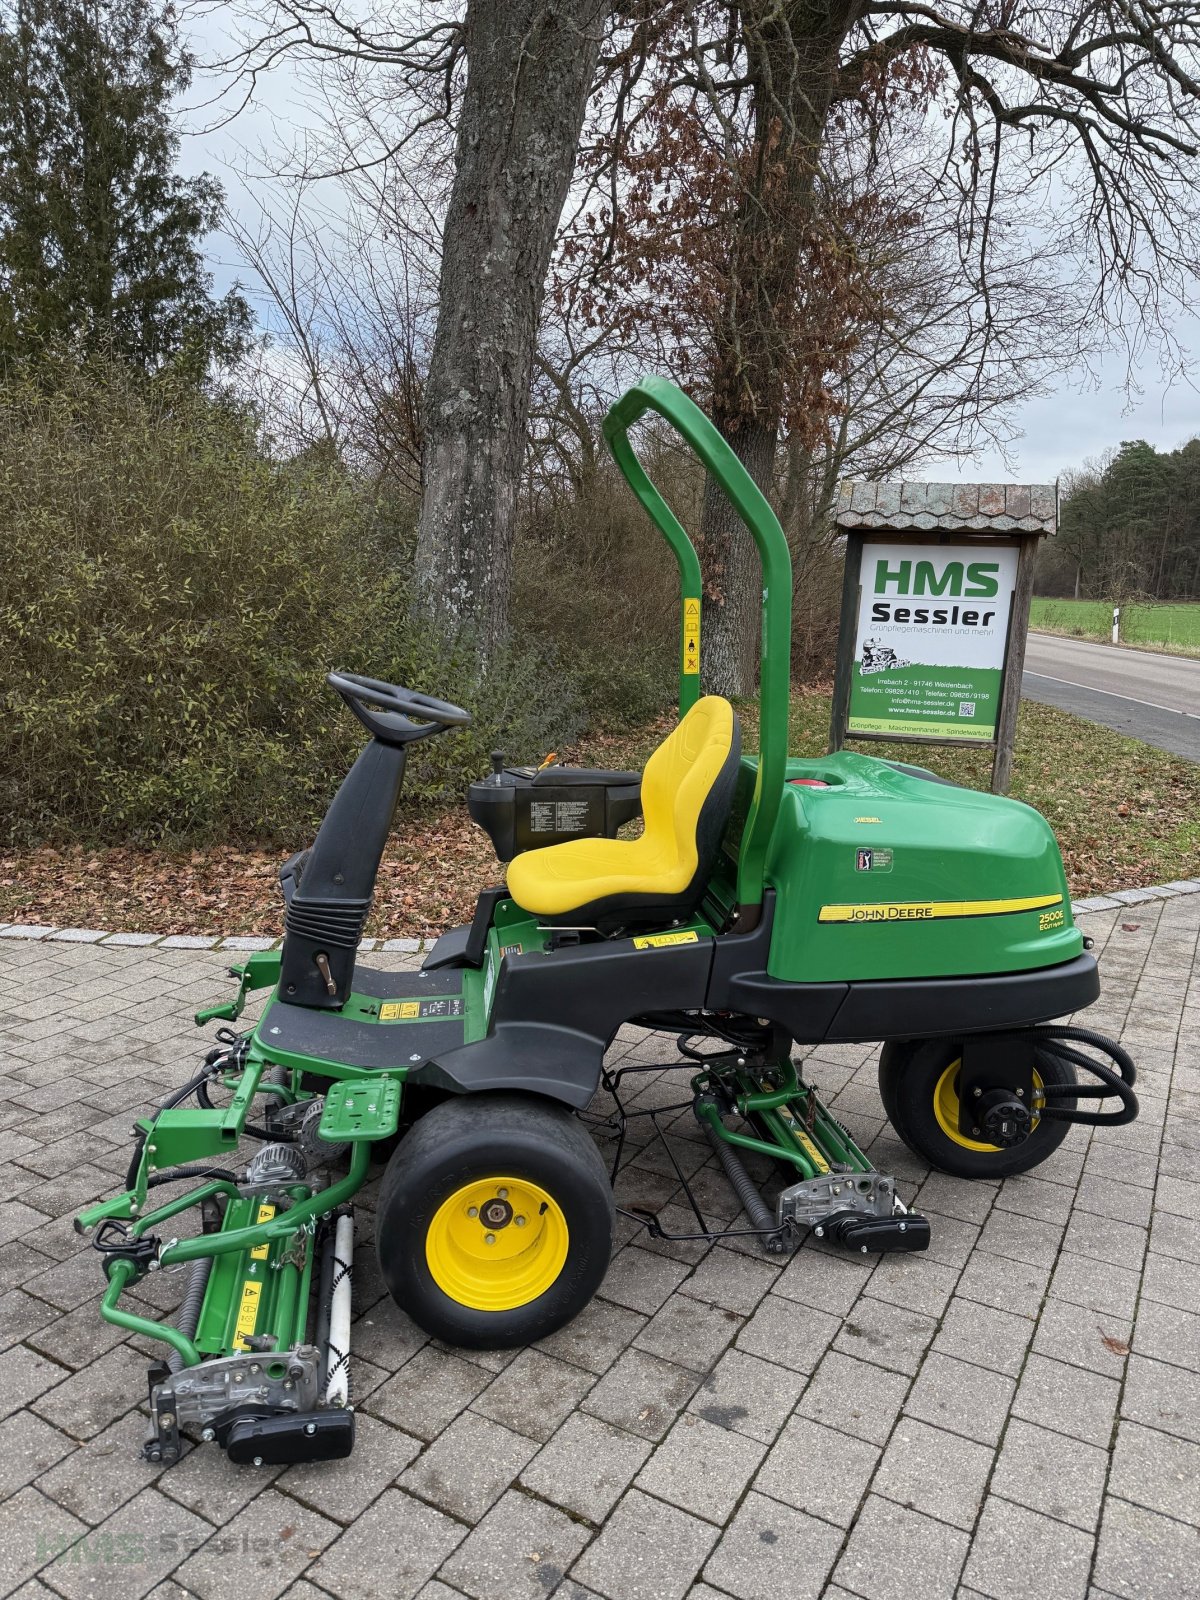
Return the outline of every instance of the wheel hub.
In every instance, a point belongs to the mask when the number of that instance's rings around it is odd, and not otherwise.
[[[960,1103],[959,1096],[961,1059],[956,1059],[947,1065],[934,1087],[933,1108],[938,1125],[947,1138],[966,1149],[984,1153],[1020,1144],[1037,1130],[1045,1100],[1042,1080],[1035,1068],[1033,1075],[1033,1102],[1030,1106],[1009,1087],[1000,1086],[986,1090],[970,1100],[975,1112],[969,1120],[969,1133],[960,1132]],[[1010,1126],[1004,1139],[1000,1137],[1006,1120]],[[1006,1114],[996,1115],[1003,1106]]]
[[[1011,1148],[1022,1143],[1032,1131],[1033,1120],[1028,1106],[1005,1091],[999,1090],[985,1096],[979,1104],[980,1124],[987,1141],[1001,1148]]]
[[[507,1175],[471,1180],[446,1198],[429,1221],[425,1244],[426,1263],[436,1285],[459,1305],[482,1311],[508,1311],[530,1303],[552,1287],[566,1262],[570,1236],[564,1212],[552,1194],[528,1178]]]
[[[514,1214],[512,1207],[506,1199],[498,1196],[484,1204],[480,1211],[481,1221],[489,1228],[495,1230],[506,1227],[512,1219]]]

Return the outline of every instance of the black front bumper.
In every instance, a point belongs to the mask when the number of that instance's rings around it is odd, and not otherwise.
[[[1095,956],[1085,951],[1071,961],[1044,968],[1009,973],[969,976],[811,984],[787,984],[762,973],[741,973],[729,980],[721,1002],[739,1010],[768,1018],[788,1030],[798,1043],[867,1042],[986,1032],[1035,1024],[1070,1015],[1092,1004],[1101,992]]]

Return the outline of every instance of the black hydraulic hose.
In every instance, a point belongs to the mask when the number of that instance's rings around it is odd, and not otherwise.
[[[228,1169],[193,1166],[185,1166],[162,1170],[147,1176],[147,1189],[189,1179],[204,1179],[221,1180],[233,1183],[237,1183],[237,1175]]]
[[[207,1070],[198,1075],[160,1102],[156,1109],[155,1114],[165,1110],[175,1108],[207,1081]]]
[[[136,1188],[141,1159],[146,1139],[146,1133],[142,1130],[138,1130],[136,1135],[134,1149],[126,1177],[126,1190]]]
[[[1073,1025],[1045,1025],[1029,1031],[1034,1034],[1058,1040],[1069,1040],[1090,1045],[1101,1050],[1115,1062],[1125,1083],[1131,1086],[1136,1082],[1136,1067],[1131,1057],[1119,1043],[1091,1029]],[[1094,1063],[1088,1062],[1089,1066],[1094,1067]]]
[[[212,1256],[198,1257],[191,1265],[186,1289],[175,1324],[177,1330],[190,1340],[196,1333],[207,1287],[214,1260]],[[183,1368],[183,1355],[178,1350],[172,1349],[167,1358],[167,1368],[175,1374]]]
[[[1120,1044],[1091,1029],[1066,1024],[1035,1027],[1019,1031],[1060,1059],[1091,1073],[1100,1080],[1099,1086],[1077,1084],[1044,1084],[1045,1101],[1041,1114],[1047,1121],[1064,1121],[1093,1126],[1119,1126],[1135,1121],[1140,1107],[1132,1086],[1136,1080],[1136,1067],[1131,1057]],[[1104,1099],[1116,1095],[1122,1104],[1114,1111],[1083,1111],[1077,1104],[1069,1107],[1050,1104],[1056,1100]],[[1110,1057],[1118,1071],[1072,1048],[1068,1041],[1088,1045]]]
[[[783,1253],[786,1249],[785,1234],[778,1227],[774,1216],[764,1201],[748,1171],[735,1150],[717,1134],[711,1124],[704,1121],[706,1135],[718,1158],[754,1229],[764,1234],[764,1246],[769,1253]]]

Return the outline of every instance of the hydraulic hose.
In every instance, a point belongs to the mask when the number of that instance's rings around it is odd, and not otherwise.
[[[183,1166],[152,1173],[147,1179],[147,1189],[167,1184],[190,1179],[219,1180],[231,1183],[237,1183],[237,1175],[231,1170],[213,1167]]]
[[[1118,1126],[1132,1122],[1138,1116],[1139,1104],[1132,1087],[1136,1080],[1136,1067],[1131,1057],[1120,1044],[1091,1029],[1066,1024],[1041,1026],[1019,1031],[1060,1059],[1091,1073],[1100,1080],[1099,1085],[1077,1084],[1045,1084],[1043,1090],[1046,1100],[1042,1113],[1047,1120],[1071,1122],[1095,1126]],[[1114,1111],[1083,1111],[1076,1106],[1053,1105],[1052,1101],[1108,1098],[1114,1095],[1122,1102]],[[1074,1049],[1068,1041],[1090,1046],[1108,1056],[1117,1070]]]
[[[180,1104],[191,1094],[199,1089],[207,1081],[207,1070],[202,1072],[179,1088],[158,1104],[155,1110],[155,1115],[162,1111],[176,1107]]]

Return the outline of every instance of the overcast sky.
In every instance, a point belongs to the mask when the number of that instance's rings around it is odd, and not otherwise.
[[[1165,380],[1153,361],[1134,375],[1133,389],[1126,393],[1126,356],[1115,351],[1094,375],[1080,370],[1063,382],[1054,394],[1033,398],[1014,413],[1013,423],[1020,436],[1011,445],[1009,462],[991,450],[974,462],[929,464],[924,477],[992,481],[1053,482],[1059,474],[1129,439],[1143,438],[1160,449],[1171,449],[1200,434],[1200,392],[1185,379]],[[239,173],[260,168],[261,151],[287,149],[295,132],[314,114],[288,73],[279,71],[260,86],[260,100],[222,129],[185,134],[180,161],[186,172],[210,171],[224,183],[231,210],[249,222],[256,212]],[[220,291],[239,278],[254,302],[253,277],[228,237],[216,234],[208,242],[209,263]],[[1181,319],[1175,330],[1177,341],[1200,362],[1200,314]],[[200,59],[213,54],[214,37],[193,33],[191,45]],[[210,83],[193,85],[192,100],[211,91]],[[194,111],[184,120],[196,129],[206,119]],[[1200,383],[1200,366],[1193,381]]]

